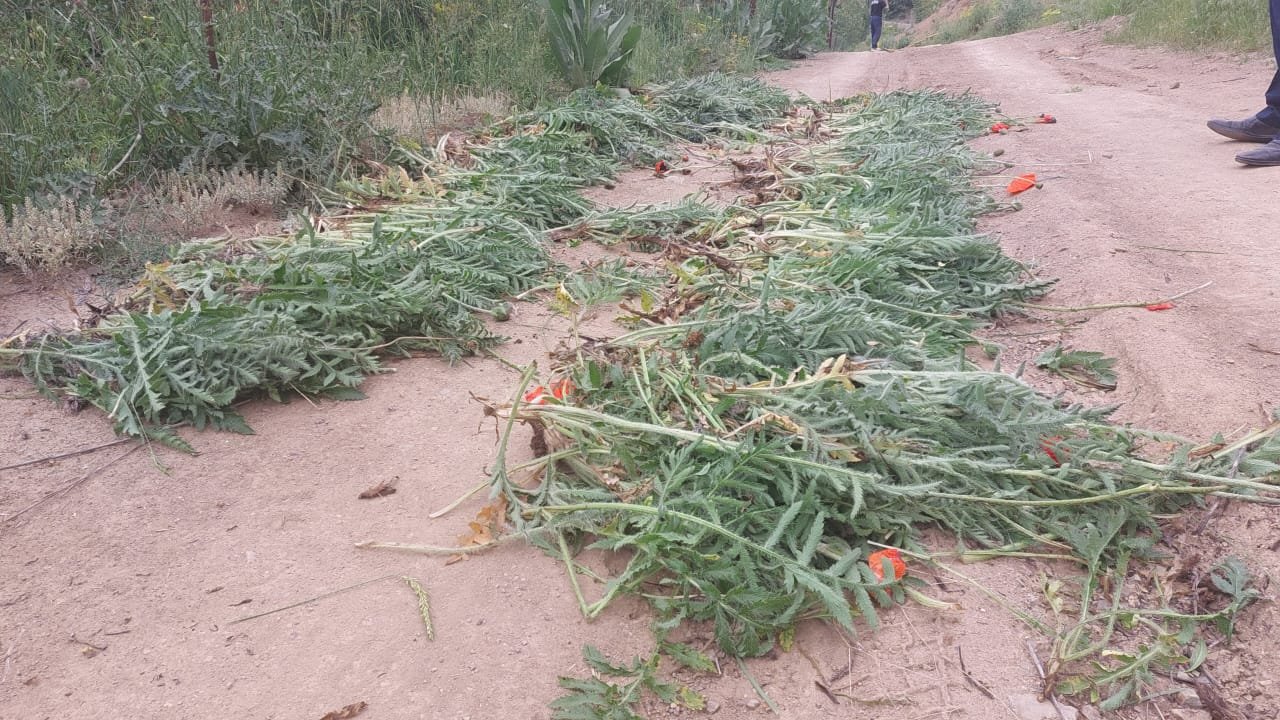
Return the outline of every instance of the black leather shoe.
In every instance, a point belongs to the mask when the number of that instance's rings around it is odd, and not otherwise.
[[[1252,142],[1268,143],[1280,135],[1280,128],[1274,127],[1263,122],[1255,117],[1237,121],[1214,119],[1208,121],[1207,125],[1210,129],[1219,134],[1234,140]]]
[[[1246,165],[1255,166],[1280,166],[1280,136],[1268,143],[1268,144],[1239,154],[1235,157],[1236,161]]]

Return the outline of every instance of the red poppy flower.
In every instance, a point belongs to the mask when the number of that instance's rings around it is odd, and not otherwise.
[[[892,548],[872,552],[868,558],[868,565],[878,580],[884,581],[883,560],[888,559],[892,566],[894,573],[894,580],[902,579],[908,571],[905,561],[903,561],[899,550]]]
[[[1042,113],[1038,118],[1036,122],[1040,124],[1055,124],[1057,121],[1055,117],[1051,115]]]
[[[1149,311],[1162,311],[1172,309],[1176,306],[1171,302],[1163,302],[1161,303],[1147,305],[1146,308]]]
[[[573,383],[567,378],[566,378],[552,385],[552,393],[555,398],[562,401],[566,399],[573,390]]]
[[[654,168],[655,170],[655,175],[661,176],[665,174],[670,171],[670,166],[663,160],[658,160],[655,164]]]
[[[993,124],[990,128],[990,132],[993,134],[1000,133],[998,132],[1009,130],[1011,126],[1006,123],[1001,121]]]

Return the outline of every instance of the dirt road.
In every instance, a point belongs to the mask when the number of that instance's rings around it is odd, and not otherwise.
[[[353,702],[368,702],[363,718],[548,718],[557,674],[583,675],[580,646],[591,642],[619,659],[649,650],[649,613],[638,603],[618,605],[594,624],[582,621],[559,562],[518,544],[447,567],[439,558],[356,550],[354,543],[369,539],[450,545],[484,502],[476,497],[440,520],[426,517],[481,482],[494,454],[494,429],[468,395],[506,397],[517,377],[497,362],[475,360],[457,367],[417,359],[368,382],[365,402],[249,406],[246,414],[257,436],[198,434],[196,459],[158,451],[162,473],[144,449],[122,458],[128,446],[0,473],[0,513],[8,515],[83,477],[85,482],[0,527],[0,718],[314,718]],[[986,223],[1011,254],[1062,280],[1047,302],[1063,306],[1158,299],[1213,281],[1166,312],[1126,309],[1054,316],[1058,323],[1013,323],[992,329],[1010,367],[1059,340],[1117,357],[1120,388],[1086,400],[1118,403],[1120,420],[1203,438],[1259,426],[1280,395],[1280,236],[1273,227],[1280,170],[1245,170],[1230,159],[1238,148],[1203,129],[1207,116],[1250,113],[1270,72],[1264,61],[1195,57],[1102,46],[1096,33],[1040,31],[1014,37],[895,52],[820,56],[771,79],[817,98],[912,87],[971,89],[1018,118],[1052,112],[1061,122],[977,141],[1045,180],[1043,189],[1023,195],[1023,211],[992,216]],[[801,627],[796,650],[748,665],[786,718],[1021,718],[1009,698],[1039,689],[1024,640],[1037,639],[984,594],[952,583],[935,593],[963,608],[941,613],[910,606],[885,614],[885,628],[849,641],[819,623]],[[96,413],[66,414],[14,380],[0,380],[0,466],[111,440],[111,431]],[[1280,658],[1271,657],[1280,610],[1260,604],[1233,646],[1215,648],[1208,663],[1230,697],[1264,712],[1280,706]],[[1185,540],[1202,553],[1240,552],[1259,575],[1278,575],[1276,515],[1253,508],[1226,507],[1208,521],[1203,537]],[[543,360],[567,332],[565,320],[523,304],[505,330],[521,340],[502,351],[514,363]],[[727,661],[722,678],[684,680],[706,693],[720,719],[767,715],[739,668]],[[1015,604],[1042,606],[1037,563],[981,564],[965,570]],[[437,640],[429,642],[401,574],[417,577],[431,594]],[[355,499],[360,490],[399,477],[397,494],[374,500]],[[618,192],[656,200],[656,182],[621,184]],[[835,702],[813,685],[818,670],[838,693],[860,698]],[[319,596],[314,602],[242,623],[233,621]],[[990,698],[960,674],[959,650],[971,675],[992,690]],[[653,718],[676,711],[650,707]]]

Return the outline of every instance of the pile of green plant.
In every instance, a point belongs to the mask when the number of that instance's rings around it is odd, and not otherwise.
[[[719,77],[668,85],[639,100],[583,90],[562,105],[512,119],[493,143],[469,148],[469,168],[433,163],[429,175],[400,190],[411,202],[329,232],[305,231],[292,238],[266,238],[227,245],[220,242],[191,242],[176,249],[170,262],[150,266],[128,308],[84,332],[33,337],[0,349],[0,359],[14,360],[45,394],[67,396],[105,411],[121,434],[151,437],[190,450],[171,428],[182,423],[248,432],[233,403],[260,393],[276,398],[292,394],[350,397],[365,375],[379,371],[380,354],[429,350],[452,359],[482,351],[501,341],[476,315],[502,316],[506,297],[541,282],[550,267],[543,241],[546,230],[585,217],[592,209],[577,191],[613,177],[624,163],[649,163],[665,141],[729,131],[737,122],[761,123],[788,105],[787,96],[754,80]],[[695,120],[672,122],[689,106],[701,109]]]
[[[516,405],[510,420],[532,423],[542,458],[497,470],[492,482],[515,532],[562,556],[585,616],[594,618],[622,593],[638,594],[653,603],[660,638],[687,621],[710,623],[721,651],[737,657],[763,654],[805,618],[825,618],[852,632],[855,615],[874,627],[880,609],[909,596],[927,602],[911,572],[902,578],[869,554],[878,547],[900,548],[912,558],[927,558],[920,530],[940,526],[956,536],[963,553],[993,555],[1033,552],[1080,566],[1078,617],[1058,629],[1027,614],[1026,622],[1056,637],[1048,688],[1094,695],[1108,709],[1142,698],[1156,672],[1196,671],[1209,640],[1229,634],[1235,615],[1258,595],[1239,566],[1226,562],[1214,577],[1221,599],[1212,607],[1125,605],[1127,568],[1158,555],[1159,517],[1206,495],[1276,500],[1280,441],[1268,433],[1194,454],[1185,440],[1168,459],[1154,461],[1141,450],[1157,434],[1110,425],[1105,411],[1065,405],[1004,372],[981,370],[964,356],[982,322],[1036,295],[1045,288],[974,229],[974,217],[993,206],[969,181],[982,162],[965,146],[966,130],[985,126],[991,108],[975,100],[921,92],[883,95],[830,117],[834,142],[825,146],[780,148],[741,179],[758,194],[754,205],[733,207],[691,226],[680,212],[664,236],[674,268],[664,296],[635,311],[638,330],[566,353],[552,373],[571,382],[569,396]],[[603,580],[602,597],[588,602],[573,553],[582,546],[624,553],[625,569]],[[616,217],[596,216],[588,233],[626,226]],[[564,707],[605,703],[585,687]],[[1128,642],[1145,649],[1129,656],[1113,649]]]

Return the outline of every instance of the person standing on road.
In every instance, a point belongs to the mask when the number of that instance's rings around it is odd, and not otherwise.
[[[871,50],[877,50],[883,27],[883,14],[888,8],[888,0],[870,0],[870,16]],[[1280,2],[1280,0],[1273,0],[1273,6],[1276,2]]]
[[[1252,117],[1239,121],[1212,119],[1208,123],[1208,127],[1219,134],[1238,141],[1267,143],[1261,147],[1239,153],[1235,158],[1240,163],[1253,166],[1280,166],[1280,0],[1270,0],[1269,9],[1274,52],[1277,65],[1277,70],[1265,95],[1266,107]]]

